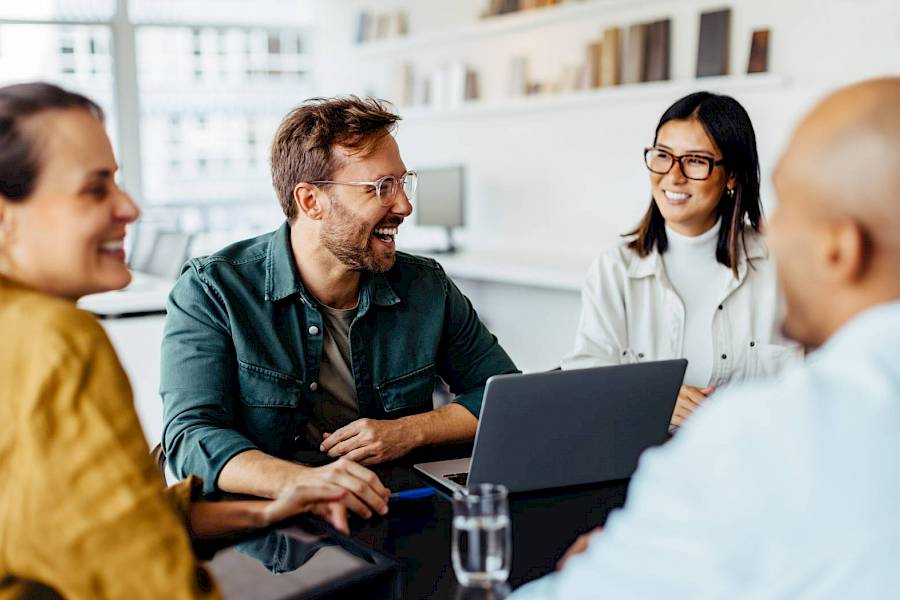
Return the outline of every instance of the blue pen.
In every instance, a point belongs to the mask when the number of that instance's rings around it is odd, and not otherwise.
[[[412,500],[426,498],[435,494],[436,490],[434,487],[423,487],[421,488],[417,488],[405,490],[393,493],[390,496],[390,500]]]

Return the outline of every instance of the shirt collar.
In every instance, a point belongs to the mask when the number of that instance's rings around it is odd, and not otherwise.
[[[769,250],[763,239],[762,235],[748,226],[744,232],[744,241],[746,252],[741,248],[739,253],[738,266],[738,279],[742,280],[746,276],[748,260],[769,258]],[[628,268],[628,276],[633,279],[639,279],[645,277],[662,274],[663,264],[659,252],[654,248],[647,256],[641,257],[633,252]]]
[[[286,220],[270,239],[267,248],[266,267],[265,300],[275,302],[298,293],[303,301],[311,305],[315,302],[303,285],[296,267],[291,246],[290,226]],[[367,306],[370,301],[374,304],[388,306],[401,302],[383,273],[375,273],[365,272],[360,280],[360,308]]]

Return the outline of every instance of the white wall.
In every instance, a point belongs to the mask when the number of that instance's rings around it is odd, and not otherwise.
[[[836,86],[875,75],[900,74],[900,2],[890,0],[583,0],[584,18],[551,20],[538,28],[512,28],[497,35],[452,35],[453,30],[475,26],[488,0],[313,0],[318,33],[315,89],[318,95],[375,93],[390,100],[399,66],[411,62],[419,75],[457,60],[479,71],[485,105],[501,107],[495,111],[463,111],[439,117],[404,107],[398,137],[405,162],[411,167],[463,163],[468,167],[467,226],[456,237],[464,248],[521,254],[523,263],[535,255],[584,264],[636,224],[649,202],[647,175],[640,158],[641,149],[651,143],[655,125],[667,106],[689,92],[708,88],[733,95],[747,107],[756,128],[762,168],[762,200],[769,213],[775,204],[769,175],[795,123],[817,98]],[[679,84],[646,84],[597,93],[593,100],[568,104],[542,100],[513,103],[504,100],[511,57],[528,56],[534,79],[555,79],[565,65],[581,62],[587,42],[598,37],[605,27],[672,18],[671,75]],[[578,294],[455,278],[519,366],[528,372],[553,367],[572,347],[579,303]],[[731,74],[745,73],[753,29],[770,28],[769,69],[772,76],[755,82],[693,81],[701,11],[732,7]],[[357,48],[354,42],[359,12],[377,13],[401,9],[408,12],[411,36],[424,41]],[[401,248],[441,242],[437,233],[405,224],[398,239]],[[492,20],[498,23],[533,17],[516,15]]]
[[[746,70],[752,29],[770,27],[770,72],[785,78],[785,83],[735,90],[734,94],[747,108],[756,126],[763,170],[763,194],[767,209],[774,204],[768,176],[780,149],[800,114],[827,90],[844,83],[879,74],[900,73],[900,4],[894,0],[665,0],[599,1],[610,6],[591,18],[566,21],[489,38],[465,38],[455,42],[418,45],[405,53],[359,53],[353,43],[358,14],[363,8],[373,13],[401,8],[409,12],[411,33],[440,32],[475,22],[488,0],[316,1],[315,6],[320,38],[316,88],[319,94],[390,92],[391,75],[401,63],[411,61],[420,72],[460,59],[480,70],[486,94],[496,99],[503,94],[510,56],[528,55],[536,78],[554,78],[565,64],[581,61],[585,43],[608,26],[672,17],[672,79],[690,80],[695,64],[700,11],[732,6],[732,74]],[[565,254],[595,254],[615,241],[616,235],[631,227],[646,208],[649,192],[639,150],[651,142],[653,130],[662,110],[691,88],[705,89],[703,82],[668,93],[629,94],[566,110],[548,109],[441,118],[415,117],[416,111],[400,110],[412,117],[401,125],[398,136],[405,161],[410,166],[463,162],[470,170],[469,224],[459,238],[471,247],[496,246]]]

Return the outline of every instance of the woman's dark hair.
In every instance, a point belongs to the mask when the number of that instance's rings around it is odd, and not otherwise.
[[[664,112],[656,129],[654,144],[661,128],[670,120],[697,120],[721,151],[726,173],[735,177],[734,195],[728,195],[724,189],[718,204],[718,214],[722,220],[717,242],[716,257],[718,262],[730,268],[737,275],[739,245],[744,248],[743,229],[747,221],[758,232],[762,216],[762,208],[759,196],[760,179],[758,155],[754,130],[747,111],[732,97],[705,92],[696,92],[678,100]],[[665,252],[668,244],[664,219],[655,200],[651,196],[651,204],[638,226],[624,236],[636,236],[627,246],[644,258],[655,249],[661,254]]]
[[[86,97],[47,83],[35,82],[0,87],[0,195],[11,201],[23,201],[32,193],[40,168],[40,156],[33,136],[26,133],[23,126],[27,119],[44,111],[77,108],[86,110],[103,122],[103,111],[96,103]]]

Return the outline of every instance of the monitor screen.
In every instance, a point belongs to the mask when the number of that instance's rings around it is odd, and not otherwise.
[[[464,225],[464,168],[460,166],[455,167],[418,169],[418,183],[416,203],[414,213],[418,225],[453,227],[460,227]]]

